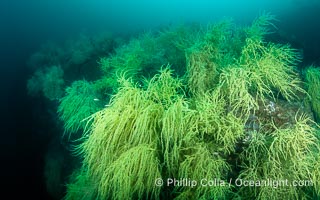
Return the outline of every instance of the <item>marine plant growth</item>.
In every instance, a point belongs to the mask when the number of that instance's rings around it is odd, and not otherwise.
[[[158,33],[147,33],[117,48],[113,54],[101,58],[99,63],[103,74],[100,79],[90,82],[83,80],[74,82],[66,91],[65,96],[61,98],[58,112],[66,131],[70,135],[82,133],[74,151],[82,160],[82,166],[73,173],[68,184],[65,199],[313,199],[320,198],[320,138],[319,134],[320,98],[320,72],[318,67],[312,66],[307,69],[303,80],[297,67],[302,58],[289,44],[277,44],[267,41],[266,37],[274,27],[274,16],[264,13],[248,27],[237,27],[230,18],[204,28],[189,26],[174,28],[168,28]]]

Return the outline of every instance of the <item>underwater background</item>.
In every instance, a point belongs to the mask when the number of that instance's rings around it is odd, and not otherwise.
[[[2,133],[1,146],[3,189],[12,196],[37,199],[128,199],[196,199],[200,198],[209,199],[266,199],[271,196],[275,199],[318,199],[320,194],[320,156],[319,152],[320,88],[320,0],[211,1],[207,0],[188,1],[176,0],[155,1],[141,0],[71,0],[67,1],[57,0],[4,0],[0,2],[1,85],[1,123]],[[183,177],[193,180],[207,176],[228,180],[235,177],[275,178],[282,171],[284,176],[291,174],[302,179],[313,179],[313,187],[276,193],[259,189],[229,189],[203,190],[185,187],[155,187],[152,181],[160,177],[164,179]],[[150,162],[150,167],[142,165],[137,168],[149,173],[142,175],[144,179],[125,182],[120,175],[136,168],[135,164],[140,160]],[[301,154],[272,152],[272,148],[301,150]],[[216,171],[212,174],[206,174],[194,163],[201,163]],[[114,141],[103,133],[119,133],[118,141]],[[281,139],[293,142],[291,147],[275,142]],[[256,61],[262,66],[266,63],[266,68],[258,70],[253,66]],[[256,163],[252,162],[255,155],[254,151],[262,158]],[[281,164],[269,166],[270,157]],[[256,174],[249,172],[255,166],[262,170]],[[138,135],[144,127],[150,136]],[[295,158],[299,158],[304,167],[295,165]],[[136,117],[136,121],[126,124],[122,122]],[[104,165],[103,170],[96,165],[99,159]],[[117,130],[121,124],[131,130]],[[292,132],[297,133],[295,138],[285,137]],[[107,149],[97,148],[96,140]],[[126,131],[135,137],[121,135]],[[188,133],[188,138],[176,133]],[[131,105],[134,111],[124,109]],[[293,194],[282,197],[283,192]],[[116,116],[131,116],[126,119]],[[108,180],[110,185],[104,184],[104,180]],[[139,117],[145,112],[145,118]],[[303,173],[310,169],[310,174]]]

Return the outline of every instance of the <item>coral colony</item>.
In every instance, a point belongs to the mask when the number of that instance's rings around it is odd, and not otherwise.
[[[114,51],[99,56],[100,76],[89,76],[89,71],[76,78],[70,70],[88,63],[86,55],[95,56],[92,52],[93,46],[82,52],[80,47],[76,56],[65,65],[56,65],[38,70],[28,82],[29,93],[41,93],[49,99],[59,99],[58,113],[64,125],[64,138],[77,141],[74,152],[82,161],[81,166],[75,169],[67,185],[66,199],[257,199],[317,199],[320,195],[320,133],[319,129],[320,109],[320,68],[315,66],[306,67],[304,71],[299,71],[298,66],[302,58],[299,53],[288,44],[275,44],[265,39],[274,27],[274,15],[263,14],[246,27],[238,26],[231,20],[226,20],[204,27],[193,25],[188,25],[177,27],[169,27],[158,32],[149,32],[128,41],[113,43]]]

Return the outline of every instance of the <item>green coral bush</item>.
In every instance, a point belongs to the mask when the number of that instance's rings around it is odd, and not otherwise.
[[[308,94],[310,95],[311,99],[311,105],[314,112],[315,116],[319,123],[320,117],[320,69],[314,66],[309,66],[311,67],[308,67],[305,74],[306,78],[307,88]]]
[[[223,69],[220,75],[219,85],[221,93],[225,95],[227,100],[228,106],[231,112],[235,114],[242,115],[244,119],[248,118],[250,113],[256,109],[257,109],[258,105],[257,101],[254,97],[250,92],[250,88],[251,84],[250,79],[250,72],[243,68],[235,66],[237,67],[230,67]]]
[[[83,200],[93,199],[97,199],[98,192],[97,191],[97,184],[94,179],[88,175],[87,171],[80,169],[82,170],[76,170],[71,174],[70,178],[70,182],[72,182],[66,185],[67,189],[67,193],[64,197],[63,199],[68,200],[72,200],[76,199]]]
[[[161,32],[153,33],[150,32],[133,39],[128,43],[116,48],[114,53],[109,56],[101,57],[99,64],[104,76],[111,77],[115,74],[120,74],[125,73],[127,77],[131,77],[135,80],[139,80],[142,75],[149,78],[155,75],[160,66],[166,65],[170,63],[173,69],[174,69],[182,75],[184,72],[185,65],[184,48],[190,43],[192,38],[186,31],[182,29],[178,29],[168,28]],[[113,83],[110,82],[111,85],[116,85],[117,80],[113,80]],[[183,40],[183,44],[178,44],[177,40]],[[188,34],[189,37],[185,36]]]
[[[94,113],[101,109],[101,105],[100,100],[95,92],[94,84],[88,82],[84,80],[78,81],[73,82],[71,86],[66,89],[66,95],[60,99],[60,103],[58,109],[58,113],[60,118],[64,123],[65,133],[69,135],[68,138],[70,138],[72,133],[76,133],[80,130],[84,131],[86,126],[89,125],[84,120]]]
[[[236,116],[232,112],[226,113],[225,107],[227,106],[223,96],[220,94],[219,90],[206,94],[202,97],[198,97],[196,101],[196,109],[197,113],[194,118],[194,122],[195,128],[200,135],[207,140],[210,139],[211,145],[214,146],[214,152],[220,152],[227,154],[234,153],[236,144],[244,135],[243,126],[245,122],[241,118]]]
[[[70,40],[63,44],[58,45],[58,44],[51,42],[47,42],[35,53],[31,56],[27,63],[30,68],[32,75],[27,84],[28,93],[33,96],[43,96],[51,101],[58,100],[63,96],[66,86],[70,86],[71,83],[80,79],[93,80],[97,79],[102,75],[97,63],[98,58],[108,55],[113,49],[121,43],[118,39],[111,37],[111,34],[104,33],[97,36],[89,36],[81,33],[77,39]]]
[[[319,145],[316,137],[315,136],[315,130],[310,123],[312,123],[308,117],[304,115],[296,116],[296,123],[293,127],[283,128],[276,127],[275,131],[270,133],[258,132],[253,133],[253,137],[247,149],[241,155],[243,162],[243,169],[240,173],[239,178],[247,180],[261,181],[259,180],[271,181],[271,183],[264,186],[252,187],[244,187],[240,189],[241,196],[248,198],[267,199],[275,199],[284,198],[284,193],[287,199],[302,199],[308,196],[307,192],[309,188],[313,186],[312,179],[317,173],[318,170],[313,166],[316,162],[316,156],[314,153],[314,149],[319,149]],[[308,181],[309,185],[302,185],[306,188],[294,184],[298,181]]]
[[[161,177],[160,170],[160,164],[158,159],[156,156],[156,149],[153,148],[145,144],[141,144],[131,148],[127,151],[119,156],[114,162],[107,167],[105,172],[102,177],[103,181],[99,187],[99,198],[102,199],[148,199],[158,199],[160,192],[161,187],[155,187],[154,182],[157,178]]]
[[[248,38],[246,44],[244,47],[239,62],[240,66],[248,70],[250,74],[249,77],[253,90],[262,98],[265,96],[271,97],[275,100],[275,95],[281,94],[286,100],[291,100],[297,97],[298,92],[306,93],[302,88],[302,83],[296,71],[295,67],[299,60],[300,59],[296,51],[287,45],[277,45],[272,43],[265,45],[260,41],[256,42]]]
[[[226,178],[225,175],[229,170],[230,168],[228,164],[225,159],[218,155],[213,155],[207,147],[206,148],[207,144],[203,143],[195,144],[195,146],[191,149],[194,153],[187,155],[183,162],[180,165],[179,177],[186,177],[192,180],[201,180],[204,185],[209,183],[207,182],[213,179],[218,179],[217,181],[223,180]],[[230,191],[228,187],[224,186],[216,186],[212,187],[208,186],[199,187],[186,187],[179,195],[176,199],[225,199],[227,195]]]
[[[319,195],[319,155],[320,150],[319,127],[304,110],[297,112],[293,121],[276,121],[283,113],[277,113],[278,100],[288,103],[301,101],[301,94],[309,94],[316,104],[318,82],[317,71],[307,71],[307,93],[304,89],[296,67],[300,59],[296,51],[288,45],[283,45],[266,42],[265,38],[273,24],[274,16],[265,14],[255,20],[250,27],[237,27],[229,20],[210,26],[206,29],[199,28],[194,31],[187,29],[167,30],[157,34],[146,34],[117,49],[111,56],[103,58],[99,61],[105,76],[93,83],[82,82],[79,87],[71,87],[59,110],[67,128],[74,131],[81,129],[86,130],[76,151],[83,160],[81,168],[67,187],[66,199],[243,199],[316,199]],[[88,109],[93,102],[92,98],[97,94],[106,97],[108,92],[114,92],[105,108],[99,107],[95,113]],[[240,182],[246,180],[257,184],[264,180],[274,180],[274,185],[239,186]],[[309,185],[293,187],[277,184],[286,179],[289,185],[296,181],[309,181]],[[221,185],[203,186],[204,181],[217,180]],[[192,186],[180,184],[183,178],[198,183]],[[160,178],[164,181],[160,187],[154,182]],[[82,119],[86,119],[86,127],[79,126]],[[91,193],[76,190],[84,190],[86,184]],[[250,128],[252,120],[256,120],[255,127]],[[171,68],[181,68],[176,73]],[[172,184],[167,180],[178,180]],[[118,79],[110,76],[118,74]],[[171,67],[168,62],[177,65]]]
[[[210,26],[206,31],[201,31],[199,35],[192,46],[186,49],[186,53],[188,85],[191,92],[196,95],[198,94],[200,95],[211,89],[217,80],[218,70],[227,66],[234,62],[234,57],[239,55],[240,49],[239,43],[241,43],[240,34],[235,34],[233,32],[234,25],[231,20],[225,20],[217,24]]]
[[[194,128],[200,128],[206,119],[199,121],[199,113],[189,108],[188,103],[183,94],[180,80],[172,77],[171,72],[167,69],[163,69],[160,74],[148,81],[146,89],[139,88],[129,80],[125,79],[120,80],[122,85],[117,93],[110,102],[110,106],[98,112],[91,116],[92,124],[91,132],[87,140],[78,147],[78,152],[84,156],[83,166],[98,184],[97,193],[103,198],[121,199],[126,198],[132,199],[138,195],[138,198],[146,198],[147,196],[157,194],[152,198],[158,197],[161,188],[156,187],[151,179],[166,177],[177,177],[181,174],[180,170],[184,167],[183,161],[187,162],[185,152],[196,158],[198,150],[192,148],[199,142],[205,142],[205,137],[200,136],[206,134],[195,131]],[[216,172],[221,178],[225,178],[223,171],[228,170],[222,166],[228,165],[220,156],[211,159],[205,155],[199,166],[194,168],[190,166],[188,174],[194,171],[202,170],[205,165],[215,166],[222,172],[220,173],[215,170],[208,174],[208,177]],[[131,188],[132,183],[128,182],[126,174],[129,168],[124,167],[132,161],[132,166],[130,171],[132,180],[139,180],[140,177],[150,177],[149,182],[148,186],[142,187],[142,183],[137,183],[136,188]],[[206,152],[206,155],[210,155],[219,150],[217,147],[208,145],[208,147],[199,147],[202,153]],[[149,153],[141,153],[141,158],[145,160],[151,168],[142,170],[143,166],[138,167],[143,162],[138,160],[140,157],[136,151],[145,151]],[[203,195],[208,196],[205,191],[210,191],[210,194],[216,193],[211,189],[202,190],[201,188],[197,188],[197,193],[199,193],[199,197]],[[205,171],[197,173],[193,177],[200,180]],[[231,134],[232,129],[226,125],[224,129],[229,129]],[[221,191],[223,197],[228,189]],[[151,173],[157,175],[150,178]],[[156,167],[161,163],[162,168]],[[118,181],[113,184],[109,184],[114,181]],[[135,192],[140,190],[140,194]],[[221,162],[221,166],[217,165]],[[134,157],[132,152],[135,152]]]
[[[50,100],[56,100],[60,99],[63,95],[64,87],[65,82],[63,76],[64,76],[64,72],[61,68],[60,66],[52,66],[47,68],[38,70],[35,73],[32,78],[29,79],[27,85],[28,93],[31,95],[37,95],[40,93]]]

